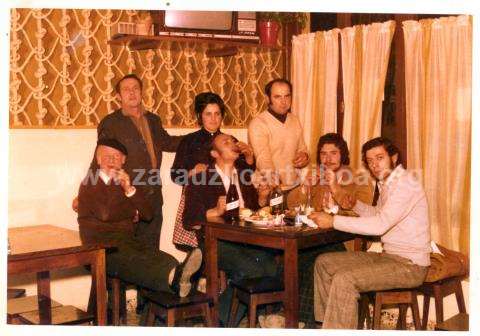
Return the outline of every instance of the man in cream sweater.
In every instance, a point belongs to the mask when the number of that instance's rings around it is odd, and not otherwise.
[[[290,112],[292,97],[292,86],[290,82],[284,79],[274,79],[267,84],[265,88],[265,93],[268,100],[268,109],[258,115],[250,122],[248,130],[248,139],[250,144],[253,148],[256,159],[256,166],[259,171],[271,172],[275,172],[279,174],[282,188],[285,191],[290,190],[299,183],[299,170],[307,165],[309,161],[309,157],[303,135],[303,130],[298,118]]]
[[[342,189],[336,185],[335,179],[331,179],[330,187],[335,198],[343,208],[352,208],[360,217],[331,216],[324,213],[315,213],[310,216],[321,228],[329,228],[358,234],[380,236],[383,247],[383,253],[363,252],[345,252],[322,254],[315,261],[314,281],[315,320],[322,322],[325,329],[357,329],[358,305],[357,301],[361,292],[402,288],[411,288],[419,286],[424,281],[430,261],[430,229],[426,196],[422,186],[414,176],[403,168],[400,162],[398,149],[387,139],[379,137],[368,141],[362,146],[362,156],[364,163],[378,182],[380,195],[376,206],[367,205],[342,193]]]

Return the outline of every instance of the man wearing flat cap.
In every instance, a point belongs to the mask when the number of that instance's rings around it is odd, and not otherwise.
[[[78,220],[81,238],[84,243],[98,242],[111,244],[116,247],[114,251],[107,253],[107,274],[120,279],[147,289],[159,291],[176,292],[182,297],[187,296],[191,288],[190,278],[200,267],[203,255],[199,249],[195,249],[187,255],[184,262],[179,264],[174,257],[163,251],[151,249],[134,235],[137,227],[152,219],[152,209],[142,190],[132,185],[129,176],[123,169],[128,153],[124,145],[115,139],[105,138],[98,141],[95,153],[96,163],[81,183],[78,196]]]

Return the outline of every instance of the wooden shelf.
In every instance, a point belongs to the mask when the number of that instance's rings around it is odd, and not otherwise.
[[[184,45],[194,46],[199,44],[208,45],[207,56],[211,57],[230,56],[237,54],[239,47],[251,51],[261,52],[272,51],[284,51],[286,48],[279,46],[265,46],[256,41],[221,39],[215,38],[193,37],[171,36],[147,36],[124,34],[118,34],[107,42],[111,45],[126,45],[132,50],[140,50],[155,49],[159,48],[162,43],[167,42],[175,42]],[[175,49],[175,43],[171,43],[170,48]]]

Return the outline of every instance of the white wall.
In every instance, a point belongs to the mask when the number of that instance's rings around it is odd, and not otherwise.
[[[78,190],[78,186],[90,163],[96,141],[96,129],[60,130],[16,130],[10,130],[9,158],[8,227],[47,224],[51,224],[78,231],[76,214],[71,208],[71,203]],[[72,304],[80,308],[86,309],[90,287],[90,276],[82,269],[52,273],[52,298],[64,304]],[[164,220],[161,236],[160,248],[181,260],[185,257],[183,253],[175,249],[171,241],[173,232],[173,227],[181,188],[171,182],[169,172],[175,154],[165,153],[162,163],[162,174],[164,202]],[[27,295],[35,295],[36,289],[33,274],[9,279],[8,285],[12,287],[16,286],[27,289]],[[445,317],[448,318],[457,312],[455,299],[452,295],[445,299]],[[229,129],[224,131],[233,135],[246,142],[246,129]],[[193,131],[192,129],[170,129],[169,134],[184,134]],[[468,310],[469,293],[468,282],[464,282],[463,287]],[[432,301],[429,315],[434,318],[434,306]],[[423,300],[419,299],[420,307]]]
[[[51,224],[78,231],[76,214],[71,207],[71,202],[77,193],[79,184],[89,167],[96,141],[96,129],[61,130],[41,129],[15,129],[10,131],[9,156],[8,227],[14,227],[32,225]],[[163,210],[164,220],[161,236],[160,248],[180,260],[184,259],[184,253],[175,249],[172,243],[173,226],[179,201],[181,188],[170,181],[169,171],[174,158],[174,153],[164,153],[161,172],[163,184],[164,206]],[[52,298],[65,304],[74,304],[82,309],[86,307],[89,290],[90,276],[81,269],[72,272],[52,272]],[[20,286],[27,289],[27,295],[33,295],[36,291],[34,277],[30,275],[9,280],[9,286]],[[228,129],[224,132],[232,134],[242,140],[246,141],[246,129]],[[184,134],[194,131],[191,129],[169,129],[170,134]]]

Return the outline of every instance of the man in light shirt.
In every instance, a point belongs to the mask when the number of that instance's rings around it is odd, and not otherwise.
[[[365,204],[342,191],[333,178],[329,180],[332,193],[342,208],[353,209],[360,217],[333,216],[318,212],[310,216],[320,228],[332,228],[342,231],[371,236],[380,236],[383,247],[383,253],[361,252],[346,252],[323,254],[317,258],[314,271],[315,285],[314,295],[316,320],[323,323],[324,329],[356,329],[358,320],[358,299],[361,292],[399,288],[414,288],[424,281],[430,261],[430,229],[426,196],[423,188],[413,175],[405,170],[400,163],[399,151],[389,139],[379,137],[368,141],[362,146],[362,160],[378,183],[380,195],[376,207]]]

